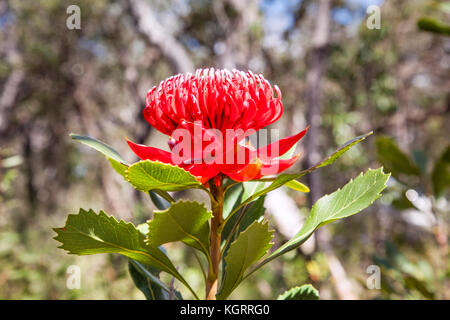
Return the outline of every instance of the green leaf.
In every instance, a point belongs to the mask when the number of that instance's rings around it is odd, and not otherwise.
[[[222,275],[223,277],[226,268],[226,264],[225,257],[227,256],[231,241],[235,240],[239,235],[244,230],[255,221],[259,221],[263,217],[265,210],[264,205],[265,195],[260,197],[246,206],[240,209],[239,213],[232,217],[227,223],[223,229],[222,234],[222,243],[226,246],[223,250],[222,265]],[[238,223],[233,233],[230,237],[230,234],[233,230],[233,228],[236,223]],[[228,240],[229,236],[230,240]]]
[[[335,152],[315,165],[297,174],[282,174],[275,178],[271,184],[267,187],[265,187],[255,192],[250,196],[241,202],[241,204],[234,209],[229,215],[226,219],[229,219],[241,208],[248,203],[267,193],[280,187],[284,185],[290,181],[298,179],[303,176],[317,169],[328,165],[332,163],[336,160],[353,146],[360,142],[373,133],[374,132],[369,132],[369,133],[359,136],[347,142],[343,145],[338,148]],[[255,183],[255,181],[251,181],[253,182],[248,183]]]
[[[224,227],[222,233],[222,240],[225,241],[228,237],[234,225],[237,221],[238,217],[242,214],[242,210],[246,210],[240,222],[236,232],[234,236],[236,237],[239,233],[246,229],[250,224],[259,219],[263,216],[265,211],[264,204],[265,196],[261,196],[256,200],[248,204],[247,208],[241,208],[238,214],[231,218]]]
[[[331,164],[335,161],[353,146],[367,138],[369,136],[373,134],[372,130],[371,132],[361,135],[350,140],[345,143],[341,146],[332,154],[328,157],[309,169],[305,170],[307,174],[308,173],[314,171],[315,169],[327,166]]]
[[[117,151],[110,146],[105,143],[90,137],[74,134],[70,134],[71,138],[96,150],[103,154],[108,158],[110,158],[120,163],[126,164],[126,162]]]
[[[243,184],[241,183],[237,183],[229,188],[226,192],[223,207],[223,217],[226,218],[233,209],[240,204],[240,199],[243,193]]]
[[[158,277],[159,271],[155,269],[147,268],[143,265],[136,261],[130,259],[128,262],[128,269],[131,277],[133,281],[136,286],[145,296],[147,300],[168,300],[170,291],[165,284],[160,281]]]
[[[238,237],[230,246],[227,254],[225,258],[225,275],[222,282],[220,292],[215,296],[219,299],[226,299],[230,294],[240,283],[243,277],[245,270],[264,256],[273,244],[270,242],[273,236],[273,232],[269,231],[267,222],[258,222],[256,221],[244,231]]]
[[[160,271],[156,269],[142,264],[134,260],[129,259],[128,264],[129,271],[134,283],[143,293],[148,300],[183,300],[181,293],[173,288],[168,287],[159,279],[159,275]]]
[[[293,180],[289,181],[284,185],[294,190],[306,193],[310,191],[310,189],[305,185],[296,180]]]
[[[165,271],[173,276],[190,288],[186,282],[178,272],[166,255],[159,248],[145,244],[145,236],[131,223],[127,223],[122,220],[118,222],[114,217],[106,215],[102,210],[98,215],[92,210],[88,211],[81,209],[77,215],[68,215],[65,227],[53,229],[58,234],[54,239],[62,243],[59,248],[66,250],[69,254],[86,255],[104,253],[118,253],[147,265],[154,267],[159,270]]]
[[[127,163],[115,149],[105,143],[90,137],[74,134],[70,134],[71,138],[98,151],[104,155],[105,155],[115,171],[117,172],[125,178],[125,172],[128,167]]]
[[[248,199],[243,202],[244,203],[253,200],[258,197],[269,192],[278,188],[284,185],[288,182],[299,178],[319,168],[324,167],[331,164],[335,161],[344,153],[350,149],[350,148],[366,138],[368,136],[372,134],[370,131],[369,133],[359,136],[347,142],[336,150],[335,152],[312,167],[302,171],[298,174],[283,174],[278,176],[268,187],[261,190],[255,193]]]
[[[124,177],[125,180],[127,180],[127,174],[128,164],[115,149],[105,143],[95,139],[85,136],[74,134],[69,134],[73,139],[90,147],[100,152],[105,155],[115,171]],[[163,198],[171,198],[168,194],[162,190],[157,190]],[[154,197],[153,198],[151,194],[152,201]]]
[[[295,287],[288,290],[282,294],[276,299],[278,300],[318,300],[319,298],[319,294],[318,290],[314,288],[311,284],[308,284],[296,287]]]
[[[377,157],[379,161],[385,168],[389,172],[391,172],[394,177],[398,178],[402,175],[412,175],[416,176],[420,175],[420,170],[414,163],[410,157],[401,150],[398,147],[395,143],[394,140],[388,137],[381,136],[376,139]]]
[[[208,211],[204,205],[197,202],[183,201],[178,201],[170,206],[169,208],[163,211],[154,211],[154,218],[148,222],[149,227],[147,243],[156,247],[169,242],[180,241],[203,252],[208,258],[209,254],[209,238],[210,230],[208,222],[212,215],[210,211]]]
[[[163,197],[157,194],[154,190],[150,190],[149,193],[149,195],[153,203],[159,210],[163,210],[167,209],[170,205],[170,202],[168,201]]]
[[[434,166],[431,178],[432,179],[433,189],[435,196],[438,197],[448,188],[450,187],[450,145],[444,151],[439,159]]]
[[[267,182],[261,181],[246,181],[232,186],[226,194],[224,203],[223,216],[225,218],[237,207],[240,205],[241,201],[246,199],[256,192],[264,188],[264,187]],[[264,210],[263,206],[265,198],[261,197],[254,203],[248,203],[247,208],[248,209],[245,214],[244,219],[240,224],[239,232],[246,228],[249,225],[264,214]],[[235,223],[243,208],[244,207],[240,207],[238,215],[235,215],[224,224],[222,234],[222,239],[224,242]],[[244,221],[248,224],[243,225]]]
[[[419,29],[439,34],[450,36],[450,24],[446,24],[442,22],[436,20],[436,19],[428,17],[423,17],[418,20],[417,24],[419,28]]]
[[[81,208],[78,215],[69,215],[64,227],[53,229],[58,234],[54,239],[62,243],[59,248],[66,250],[71,254],[86,255],[101,253],[119,253],[128,257],[170,273],[176,270],[167,257],[159,248],[147,245],[144,240],[145,238],[132,223],[125,223],[122,219],[119,223],[114,217],[106,215],[102,210],[98,215],[92,210],[87,211]]]
[[[381,196],[381,191],[386,188],[386,183],[390,175],[383,173],[382,168],[374,170],[370,169],[364,174],[360,174],[356,179],[349,182],[341,189],[339,189],[331,194],[323,196],[314,204],[308,217],[299,232],[290,240],[271,254],[249,274],[246,277],[270,261],[283,254],[298,247],[302,244],[312,235],[315,230],[324,225],[339,219],[345,218],[355,214],[366,208]]]
[[[247,181],[242,183],[243,187],[243,193],[241,197],[241,201],[243,201],[249,198],[255,194],[263,190],[267,183],[268,182],[260,181],[255,180],[257,181]]]
[[[126,172],[126,179],[137,189],[146,192],[150,190],[158,189],[166,191],[177,191],[192,188],[201,188],[202,184],[190,173],[179,167],[159,162],[154,162],[147,160],[143,161],[140,161],[130,166]]]
[[[139,231],[146,237],[148,233],[148,223],[142,223],[138,225],[137,224],[136,229]],[[164,253],[164,250],[163,251]]]
[[[126,178],[126,171],[128,167],[128,166],[115,160],[111,158],[108,158],[108,160],[115,171],[121,175],[125,180]]]

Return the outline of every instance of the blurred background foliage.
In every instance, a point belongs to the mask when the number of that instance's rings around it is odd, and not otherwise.
[[[450,39],[448,35],[450,9],[448,1],[414,0],[319,0],[221,0],[33,1],[12,1],[0,0],[0,299],[143,299],[144,295],[132,284],[125,259],[113,255],[75,257],[58,250],[51,228],[63,225],[67,213],[75,213],[79,207],[105,210],[119,218],[139,224],[150,218],[153,207],[150,200],[117,177],[103,157],[71,141],[68,134],[72,132],[93,136],[110,144],[131,161],[138,160],[126,146],[125,136],[137,142],[164,148],[167,140],[143,120],[142,113],[146,91],[173,73],[191,71],[196,67],[235,68],[260,73],[282,89],[285,112],[281,120],[273,125],[284,136],[305,128],[314,103],[308,103],[308,94],[320,96],[320,121],[314,133],[316,143],[305,141],[298,146],[306,158],[291,170],[298,170],[317,155],[324,155],[354,136],[373,130],[376,134],[346,154],[333,166],[324,168],[320,180],[322,193],[332,192],[365,168],[383,166],[393,174],[385,195],[364,213],[329,226],[324,233],[313,238],[300,250],[292,252],[263,268],[231,295],[235,299],[273,299],[288,288],[310,282],[319,289],[322,299],[450,299],[448,241],[450,166]],[[293,228],[298,230],[310,207],[308,196],[289,190],[282,189],[266,198],[266,215],[276,232],[276,247],[286,240]],[[203,287],[193,252],[181,244],[171,244],[168,249],[172,259],[195,289]],[[321,47],[314,47],[314,37],[321,24],[320,7],[325,3],[328,7],[328,37]],[[67,7],[73,3],[81,7],[81,31],[66,28]],[[67,266],[80,265],[82,273],[81,289],[66,289]],[[367,286],[367,267],[373,264],[381,267],[381,290],[370,290]],[[379,5],[381,9],[381,29],[369,29],[366,24],[368,5]],[[311,91],[310,77],[317,66],[321,71],[320,92]],[[178,192],[175,197],[202,200],[197,193]],[[170,284],[172,279],[162,274],[163,280]],[[191,296],[175,283],[186,298]]]

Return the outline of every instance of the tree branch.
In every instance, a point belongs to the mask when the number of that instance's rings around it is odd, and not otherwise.
[[[128,0],[131,15],[134,19],[136,23],[138,31],[152,44],[156,46],[167,59],[174,68],[175,72],[182,73],[193,72],[195,68],[194,64],[184,48],[171,34],[167,33],[157,20],[150,6],[144,0]]]

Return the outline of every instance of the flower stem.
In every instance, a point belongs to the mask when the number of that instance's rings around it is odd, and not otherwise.
[[[212,202],[212,208],[213,216],[211,220],[210,241],[210,248],[211,264],[206,282],[206,300],[216,300],[216,295],[218,288],[218,277],[221,258],[221,236],[219,230],[223,222],[223,209],[224,195],[222,181],[220,183],[217,187],[212,181],[210,184],[211,191],[215,198],[215,202]]]

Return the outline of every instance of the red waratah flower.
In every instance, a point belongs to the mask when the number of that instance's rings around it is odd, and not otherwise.
[[[143,112],[145,119],[159,131],[169,136],[170,152],[128,141],[129,146],[140,159],[163,162],[181,167],[199,178],[202,183],[222,174],[236,181],[246,181],[259,178],[263,176],[276,174],[287,169],[298,159],[299,154],[287,160],[278,158],[294,146],[306,133],[306,129],[295,135],[285,138],[256,150],[249,143],[242,144],[244,138],[278,120],[282,114],[283,108],[280,89],[274,85],[275,93],[269,82],[261,75],[255,75],[251,72],[205,69],[199,69],[193,74],[181,74],[168,78],[149,91],[146,98],[146,106]],[[181,145],[188,142],[194,145],[194,152]],[[212,141],[216,143],[214,148],[208,148]],[[178,135],[179,130],[189,135]]]

